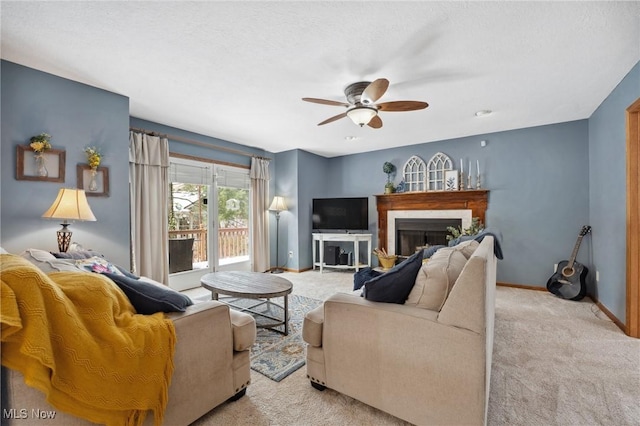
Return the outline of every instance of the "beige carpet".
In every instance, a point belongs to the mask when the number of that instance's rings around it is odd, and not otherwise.
[[[574,302],[561,300],[546,292],[498,287],[496,304],[496,328],[488,425],[640,425],[640,340],[628,338],[590,301]],[[211,425],[405,425],[409,424],[331,390],[320,392],[310,387],[305,366],[280,382],[275,382],[255,372],[251,372],[252,382],[245,397],[235,402],[222,404],[193,424],[198,426]],[[322,275],[318,271],[282,274],[294,284],[293,293],[322,300],[337,291],[350,292],[353,272],[326,271]]]

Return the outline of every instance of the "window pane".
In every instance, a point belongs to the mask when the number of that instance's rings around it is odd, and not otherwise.
[[[178,272],[195,269],[204,269],[209,267],[207,253],[208,212],[207,203],[208,185],[177,182],[171,182],[169,189],[169,263],[170,273]]]

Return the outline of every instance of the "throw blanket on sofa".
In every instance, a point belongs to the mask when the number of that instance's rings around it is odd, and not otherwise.
[[[140,425],[144,420],[147,410],[153,410],[155,423],[161,424],[168,397],[168,389],[173,370],[173,355],[175,344],[175,330],[171,321],[164,318],[162,313],[149,316],[138,315],[124,293],[109,279],[98,274],[79,272],[58,272],[47,275],[23,258],[13,255],[1,255],[1,318],[2,365],[21,372],[27,384],[44,392],[47,400],[54,407],[93,422],[110,425]]]

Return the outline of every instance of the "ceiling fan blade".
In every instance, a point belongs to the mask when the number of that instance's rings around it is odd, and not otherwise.
[[[342,102],[337,101],[329,100],[314,98],[302,98],[303,101],[327,105],[348,107],[351,105],[350,104]]]
[[[428,103],[419,101],[393,101],[389,102],[385,102],[377,105],[379,111],[411,111],[423,109],[427,108],[429,106]]]
[[[389,85],[389,80],[382,78],[374,81],[367,86],[364,90],[361,96],[361,102],[366,105],[371,104],[375,102],[383,96],[387,89]]]
[[[376,115],[369,121],[368,126],[372,128],[377,129],[381,128],[383,125],[383,123],[379,115]]]
[[[330,123],[334,121],[338,120],[347,116],[347,113],[345,112],[340,114],[339,114],[328,119],[318,124],[318,126]]]

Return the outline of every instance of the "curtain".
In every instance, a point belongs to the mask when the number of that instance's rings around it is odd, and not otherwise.
[[[252,157],[250,175],[251,182],[252,212],[251,216],[252,234],[251,249],[252,267],[252,271],[257,272],[266,272],[270,267],[269,236],[268,228],[269,186],[269,160],[260,158]]]
[[[168,261],[168,193],[169,147],[167,138],[149,135],[131,131],[129,150],[131,225],[131,245],[132,267],[136,274],[143,275],[168,285],[169,268]]]

